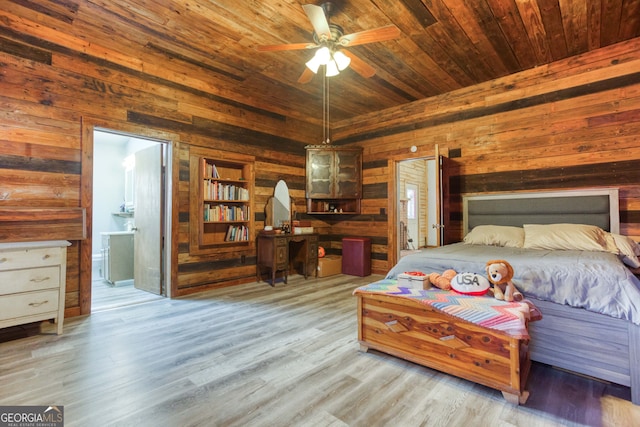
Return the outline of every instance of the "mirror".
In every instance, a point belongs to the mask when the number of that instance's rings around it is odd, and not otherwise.
[[[125,181],[124,202],[125,212],[131,212],[134,210],[135,200],[134,190],[135,188],[135,157],[134,155],[126,157],[123,163],[125,170]]]
[[[275,228],[280,228],[285,223],[291,224],[292,212],[292,202],[286,182],[284,180],[280,180],[276,185],[274,191],[274,195],[270,198],[265,207],[265,226],[272,226]]]

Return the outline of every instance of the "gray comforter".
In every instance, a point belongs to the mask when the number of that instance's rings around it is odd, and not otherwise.
[[[442,273],[445,269],[453,269],[458,272],[474,272],[486,277],[485,266],[488,260],[501,259],[508,261],[514,268],[514,285],[528,297],[573,306],[627,320],[640,325],[640,280],[630,272],[615,254],[603,252],[537,250],[492,246],[473,245],[460,243],[425,250],[403,257],[387,274],[386,278],[396,278],[398,274],[409,271],[434,272]]]

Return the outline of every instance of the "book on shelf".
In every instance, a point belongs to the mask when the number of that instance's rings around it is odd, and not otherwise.
[[[232,184],[223,184],[217,181],[205,180],[203,186],[203,195],[205,200],[210,200],[249,201],[249,190],[246,188]]]
[[[217,169],[215,165],[216,164],[208,163],[207,159],[202,158],[202,169],[203,177],[208,178],[214,178],[219,179],[220,177]]]
[[[241,225],[230,225],[227,230],[225,238],[225,242],[244,241],[249,241],[249,230],[247,226]]]
[[[203,217],[204,221],[212,222],[235,221],[247,221],[250,217],[250,207],[245,205],[240,206],[216,205],[204,204],[203,210],[204,212]]]

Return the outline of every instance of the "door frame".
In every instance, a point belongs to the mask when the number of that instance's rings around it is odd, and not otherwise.
[[[147,139],[158,141],[166,144],[167,152],[165,184],[164,259],[164,270],[166,297],[176,294],[177,282],[178,248],[178,218],[175,213],[179,212],[178,198],[179,161],[174,161],[175,157],[179,155],[180,139],[178,134],[129,123],[84,116],[81,119],[81,155],[80,204],[86,211],[86,227],[87,239],[79,241],[79,293],[78,297],[79,315],[87,315],[91,313],[92,251],[93,192],[94,130],[100,130]]]
[[[387,185],[387,256],[388,270],[397,264],[400,255],[399,240],[399,197],[398,193],[399,185],[399,167],[400,162],[422,159],[440,159],[441,164],[437,165],[441,168],[442,173],[440,185],[442,186],[443,195],[443,199],[439,200],[440,205],[439,210],[441,217],[440,219],[445,228],[441,239],[444,244],[451,243],[448,217],[449,201],[448,177],[449,159],[440,153],[438,145],[434,145],[435,155],[433,151],[429,151],[427,147],[419,147],[413,146],[409,155],[404,153],[391,156],[387,161],[388,176]]]
[[[388,168],[393,170],[393,179],[391,180],[393,184],[393,190],[389,190],[389,200],[393,199],[393,206],[390,206],[390,210],[394,213],[387,218],[389,222],[393,221],[391,227],[388,227],[391,232],[388,238],[388,242],[393,242],[393,247],[389,246],[389,254],[391,257],[389,260],[389,269],[399,261],[401,249],[399,242],[400,242],[399,211],[400,207],[399,205],[400,197],[399,193],[400,189],[400,171],[401,163],[406,162],[420,160],[428,161],[437,158],[433,155],[427,155],[423,154],[409,157],[405,156],[393,160],[393,168]],[[428,185],[422,182],[418,187],[421,185]],[[419,236],[414,239],[420,240]],[[418,245],[416,249],[420,246]]]

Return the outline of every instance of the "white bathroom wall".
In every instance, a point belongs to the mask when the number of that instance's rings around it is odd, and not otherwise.
[[[112,214],[120,211],[120,206],[124,203],[125,183],[125,170],[123,163],[126,157],[157,142],[101,131],[94,131],[93,205],[92,253],[94,261],[101,258],[101,249],[102,245],[101,232],[120,231],[126,231],[128,223],[134,224],[136,218],[126,218]]]
[[[92,250],[94,259],[100,256],[101,245],[102,245],[100,232],[115,231],[122,231],[126,229],[126,218],[115,216],[111,213],[118,212],[124,200],[124,170],[122,163],[126,155],[126,143],[129,137],[97,132],[94,135],[94,176],[93,183]]]

